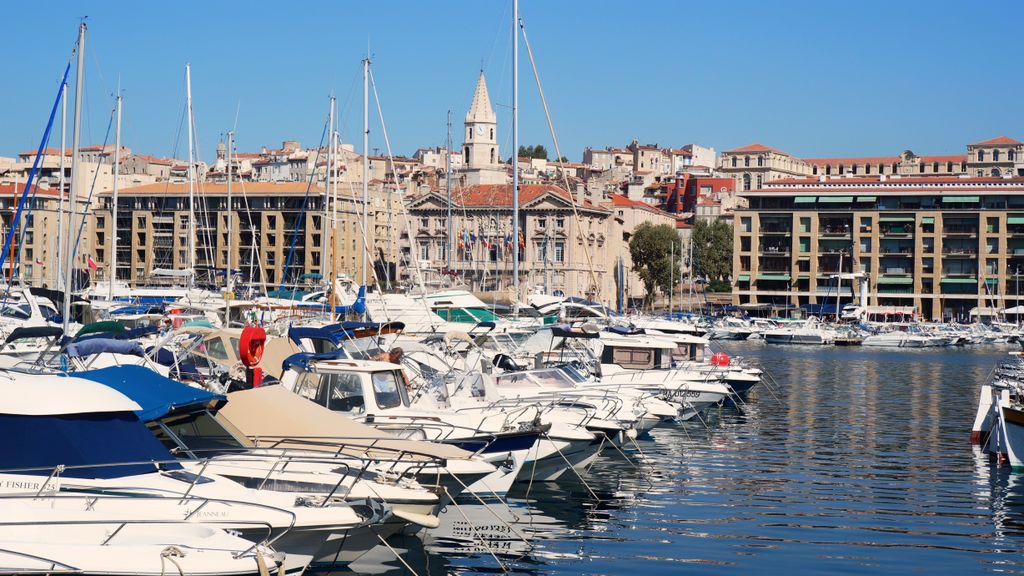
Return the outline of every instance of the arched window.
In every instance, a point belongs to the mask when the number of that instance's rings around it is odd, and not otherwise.
[[[812,168],[812,174],[817,175],[818,173],[818,169],[817,165],[814,165]]]
[[[993,151],[993,161],[999,161],[1000,157],[1000,152],[998,149],[994,150]]]
[[[866,164],[865,167],[865,174],[870,174],[871,172],[871,166],[870,164]]]
[[[1015,161],[1015,151],[1011,149],[1011,150],[1008,151],[1007,156],[1008,161]]]
[[[985,151],[983,150],[979,150],[978,153],[978,161],[981,162],[985,161]]]
[[[467,165],[470,163],[470,150],[468,146],[467,146],[465,147],[464,148],[464,164]]]
[[[831,165],[826,165],[825,172],[826,175],[831,175],[832,171],[832,169]]]
[[[750,165],[750,157],[748,156],[746,156],[744,161],[744,165],[745,167],[749,167]]]
[[[997,168],[993,168],[991,171],[991,176],[994,177],[1000,177],[1001,175],[1001,171]]]
[[[471,140],[472,138],[472,127],[468,126],[467,127],[467,141]]]
[[[751,179],[750,174],[744,174],[743,177],[743,190],[750,190],[751,188]]]
[[[842,164],[841,163],[838,167],[838,173],[841,175],[845,173],[845,166]]]
[[[953,172],[953,163],[951,162],[947,162],[946,172],[951,173]]]
[[[491,147],[490,152],[490,163],[493,164],[495,163],[495,149]]]
[[[494,128],[491,128],[490,131],[490,139],[493,141],[495,137],[494,134]]]
[[[756,185],[757,189],[761,189],[762,188],[763,180],[763,176],[759,173],[756,177]]]
[[[731,166],[733,167],[737,167],[737,159],[734,155],[731,159]]]
[[[764,157],[762,156],[758,156],[757,161],[757,166],[762,167],[764,166]]]

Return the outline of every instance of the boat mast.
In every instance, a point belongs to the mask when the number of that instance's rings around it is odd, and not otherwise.
[[[189,193],[188,245],[189,265],[191,272],[189,283],[190,288],[194,283],[196,271],[196,253],[195,220],[194,170],[193,147],[193,116],[191,92],[191,85],[190,64],[186,64],[186,111],[188,123],[188,164],[187,173]]]
[[[673,298],[675,274],[675,255],[674,253],[675,239],[673,239],[670,245],[670,278],[669,301],[668,308],[669,316],[671,319],[673,312]]]
[[[65,208],[65,162],[66,140],[67,108],[67,81],[62,84],[62,93],[61,97],[62,105],[61,136],[61,141],[59,165],[58,190],[57,238],[56,261],[54,284],[60,289],[64,289],[62,248],[59,243],[64,233],[64,225],[63,220]]]
[[[839,324],[839,314],[841,301],[842,273],[843,253],[840,251],[839,266],[837,274],[837,294],[836,298],[835,323]],[[851,286],[851,296],[852,294],[852,284]]]
[[[364,288],[367,284],[367,266],[368,262],[367,251],[371,249],[372,245],[369,240],[368,217],[368,206],[369,202],[368,183],[369,174],[368,163],[369,130],[368,85],[368,76],[370,61],[368,54],[363,61],[363,137],[362,182],[363,205],[362,222],[364,241],[361,263],[361,284]]]
[[[328,317],[333,321],[334,305],[334,280],[333,263],[328,260],[331,256],[330,247],[332,243],[332,233],[333,225],[329,227],[330,216],[332,172],[335,160],[335,141],[334,137],[335,107],[335,98],[332,94],[329,99],[329,138],[327,156],[327,168],[325,172],[324,201],[321,223],[321,237],[322,241],[321,252],[321,269],[323,280],[327,282],[330,298],[331,310]]]
[[[446,172],[447,206],[447,239],[448,243],[447,252],[450,270],[452,268],[452,264],[455,260],[455,256],[453,232],[452,209],[451,167],[452,146],[451,133],[451,110],[449,109],[447,115]]]
[[[518,0],[513,0],[512,19],[513,44],[512,65],[513,87],[512,110],[512,218],[513,276],[513,316],[518,317],[519,289],[519,270],[520,266],[519,249],[519,185],[518,162],[518,100],[519,96],[518,75],[518,60],[519,54],[518,33],[519,11]]]
[[[119,87],[116,102],[116,125],[115,148],[113,172],[113,187],[111,216],[110,261],[108,273],[108,301],[114,301],[114,282],[116,278],[117,260],[118,193],[119,189],[118,185],[121,141],[122,111],[122,98]]]
[[[74,245],[71,232],[74,228],[74,219],[78,188],[78,176],[80,133],[81,123],[80,119],[84,85],[84,57],[86,25],[83,21],[80,25],[77,47],[77,59],[75,93],[75,105],[72,144],[71,182],[69,200],[69,232],[65,238],[66,257],[65,262],[65,286],[62,318],[63,322],[63,330],[66,335],[69,331],[70,317],[71,292],[73,288],[74,257],[73,253]]]
[[[232,264],[233,242],[233,215],[232,192],[232,153],[234,133],[232,130],[227,133],[226,154],[226,180],[227,210],[226,214],[227,240],[226,266],[225,273],[225,290],[227,299],[233,298],[230,293],[232,289]],[[225,314],[228,315],[227,309]],[[226,321],[225,326],[228,325]]]

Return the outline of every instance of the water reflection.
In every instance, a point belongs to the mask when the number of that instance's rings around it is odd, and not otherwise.
[[[1024,474],[1012,474],[967,444],[979,385],[1007,350],[875,350],[772,347],[754,343],[735,343],[722,348],[757,360],[779,380],[779,401],[762,389],[754,389],[747,404],[713,411],[704,421],[655,430],[629,453],[635,464],[610,454],[599,459],[583,484],[575,478],[520,487],[510,495],[508,507],[470,502],[446,509],[440,529],[390,541],[419,574],[500,573],[499,561],[514,574],[640,573],[658,574],[767,571],[801,573],[925,571],[929,573],[1024,572]],[[380,547],[352,570],[370,574],[407,574],[387,549]]]

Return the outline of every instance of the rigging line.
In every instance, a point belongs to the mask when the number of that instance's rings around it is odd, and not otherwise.
[[[594,300],[599,300],[601,293],[601,287],[597,281],[592,256],[585,240],[582,224],[577,208],[575,196],[569,185],[567,171],[563,168],[561,172],[577,228],[577,235],[587,259],[591,281],[594,287]],[[526,33],[524,21],[521,17],[518,24],[522,32],[524,42],[537,85],[540,98],[545,114],[555,149],[556,159],[562,157],[557,137],[550,112],[540,79],[538,70],[531,47]]]
[[[383,116],[381,103],[378,94],[372,69],[368,67],[369,77],[370,83],[373,90],[374,101],[376,105],[387,152],[389,162],[396,187],[398,183],[398,175],[386,126]],[[414,260],[418,276],[420,276],[422,284],[422,276],[419,267],[418,260]],[[408,218],[405,219],[407,225],[406,230],[407,234],[411,236],[411,230],[408,222]],[[402,206],[401,211],[405,214],[404,201],[399,203]],[[364,233],[364,244],[366,241],[366,237]],[[381,279],[377,278],[378,284]],[[376,267],[374,271],[376,276]],[[390,212],[390,207],[387,207]]]
[[[53,125],[56,113],[60,103],[64,86],[67,81],[67,77],[71,67],[70,59],[63,74],[63,79],[59,86],[46,128],[40,142],[39,148],[33,161],[33,165],[20,199],[0,255],[0,270],[8,258],[16,225],[20,218],[30,188],[37,174],[41,156],[45,150]],[[8,291],[13,281],[13,274],[8,283]]]
[[[314,161],[314,168],[310,172],[299,216],[296,220],[288,255],[283,268],[280,285],[279,289],[283,291],[285,286],[285,282],[295,251],[298,234],[298,229],[305,215],[310,192],[316,173],[315,167],[318,162],[328,128],[328,121],[325,120],[321,138]]]
[[[245,184],[244,180],[240,180],[241,193],[245,207],[246,216],[249,225],[250,233],[252,237],[251,244],[255,246],[257,234],[255,226],[253,222],[252,214],[245,188]],[[261,250],[251,250],[256,252],[256,263],[260,278],[260,284],[264,296],[268,295],[265,275],[265,271],[262,264]],[[249,282],[251,283],[253,279],[252,270],[252,263],[250,260],[249,267]]]
[[[74,246],[72,253],[67,257],[73,261],[77,254],[85,224],[87,215],[92,203],[92,197],[95,190],[98,177],[100,170],[98,165],[97,167],[87,197],[84,208],[82,210],[82,216]],[[116,113],[116,106],[111,112],[103,143],[103,149],[105,148],[109,140],[110,133]],[[73,229],[73,217],[69,219],[69,231]],[[73,287],[65,287],[70,291]],[[74,209],[72,206],[71,210],[73,214]]]

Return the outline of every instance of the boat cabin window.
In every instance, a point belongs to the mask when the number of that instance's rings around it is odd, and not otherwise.
[[[678,360],[699,361],[703,360],[703,344],[695,344],[681,343],[677,345],[672,357]]]
[[[342,342],[342,347],[349,358],[356,359],[374,359],[385,352],[381,349],[374,338],[361,338],[356,340],[347,339]]]
[[[611,364],[616,364],[624,368],[633,369],[650,369],[655,367],[654,349],[640,348],[616,347],[606,347],[602,355],[602,363]]]
[[[382,409],[397,407],[403,405],[403,399],[399,379],[394,371],[381,371],[372,374],[372,383],[377,406]]]
[[[31,310],[28,305],[23,304],[16,306],[6,306],[0,309],[0,315],[10,318],[21,319],[28,319],[31,315]]]

